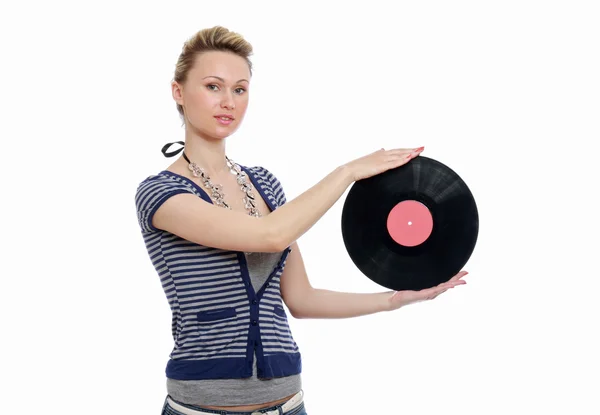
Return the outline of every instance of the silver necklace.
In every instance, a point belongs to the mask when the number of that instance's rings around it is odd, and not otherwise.
[[[244,193],[244,199],[243,197],[244,206],[250,216],[257,217],[262,217],[256,206],[255,197],[251,183],[247,175],[241,168],[241,167],[226,156],[226,162],[231,173],[237,175],[237,182]],[[195,163],[190,161],[184,151],[183,158],[189,163],[188,167],[193,176],[200,178],[204,186],[210,190],[209,195],[217,206],[223,207],[231,210],[231,208],[224,200],[224,194],[222,190],[222,185],[212,183],[207,173]],[[251,252],[244,252],[248,255],[254,254]]]
[[[231,173],[237,175],[237,182],[244,193],[243,201],[245,208],[250,216],[257,217],[262,217],[256,206],[256,196],[252,189],[252,185],[246,173],[241,168],[241,167],[226,156],[226,162]],[[195,163],[190,161],[184,151],[183,156],[189,164],[188,167],[194,176],[200,178],[204,186],[210,190],[209,195],[217,206],[223,207],[231,210],[231,208],[224,200],[224,194],[222,190],[222,185],[218,184],[213,184],[207,173]]]

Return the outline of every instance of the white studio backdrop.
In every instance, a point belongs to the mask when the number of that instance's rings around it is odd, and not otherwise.
[[[476,249],[467,265],[467,283],[429,302],[412,305],[393,312],[343,320],[291,320],[292,330],[304,356],[303,378],[309,415],[376,413],[410,414],[599,413],[598,302],[598,178],[596,143],[600,137],[599,31],[597,6],[593,1],[415,2],[237,2],[28,2],[0,6],[2,113],[3,260],[2,333],[3,413],[34,412],[74,414],[159,414],[166,392],[164,370],[172,344],[169,306],[145,250],[135,216],[134,195],[138,182],[172,163],[159,152],[164,143],[184,139],[169,87],[182,42],[202,28],[221,25],[242,34],[254,47],[250,105],[243,126],[227,140],[228,154],[241,164],[265,166],[279,177],[290,200],[307,190],[337,166],[381,148],[426,146],[423,155],[442,161],[463,178],[475,196],[481,219]],[[344,196],[299,242],[311,283],[315,287],[348,292],[384,291],[359,272],[344,249],[340,226]]]

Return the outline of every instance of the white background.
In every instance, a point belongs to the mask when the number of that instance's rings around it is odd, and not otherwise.
[[[2,221],[2,396],[0,412],[39,413],[90,414],[159,414],[166,392],[164,369],[171,349],[170,309],[139,234],[133,198],[138,182],[171,164],[159,151],[164,143],[184,139],[169,87],[182,42],[202,28],[221,25],[240,33],[254,46],[254,70],[247,116],[240,130],[227,141],[229,156],[245,165],[264,165],[279,177],[291,201],[339,165],[380,148],[425,146],[424,154],[448,165],[464,179],[476,198],[480,216],[479,242],[467,266],[467,283],[433,300],[391,312],[344,320],[291,320],[292,331],[303,353],[303,378],[309,415],[374,413],[407,414],[484,414],[599,413],[598,302],[598,174],[596,145],[600,136],[599,17],[594,1],[517,1],[325,2],[146,2],[8,2],[0,8],[1,55]],[[354,292],[382,291],[356,269],[345,251],[339,224],[345,195],[299,242],[311,282],[315,287]]]

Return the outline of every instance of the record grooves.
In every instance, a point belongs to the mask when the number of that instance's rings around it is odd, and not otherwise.
[[[462,269],[472,254],[477,240],[479,223],[477,207],[474,198],[466,184],[453,170],[436,160],[422,156],[418,156],[403,166],[354,183],[345,201],[342,213],[342,235],[347,252],[360,271],[377,284],[393,290],[419,290],[437,285],[448,280]]]

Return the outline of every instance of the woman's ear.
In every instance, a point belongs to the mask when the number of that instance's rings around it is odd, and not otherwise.
[[[172,89],[172,94],[173,98],[176,102],[178,104],[183,106],[183,88],[180,84],[175,81],[173,81],[171,85]]]

